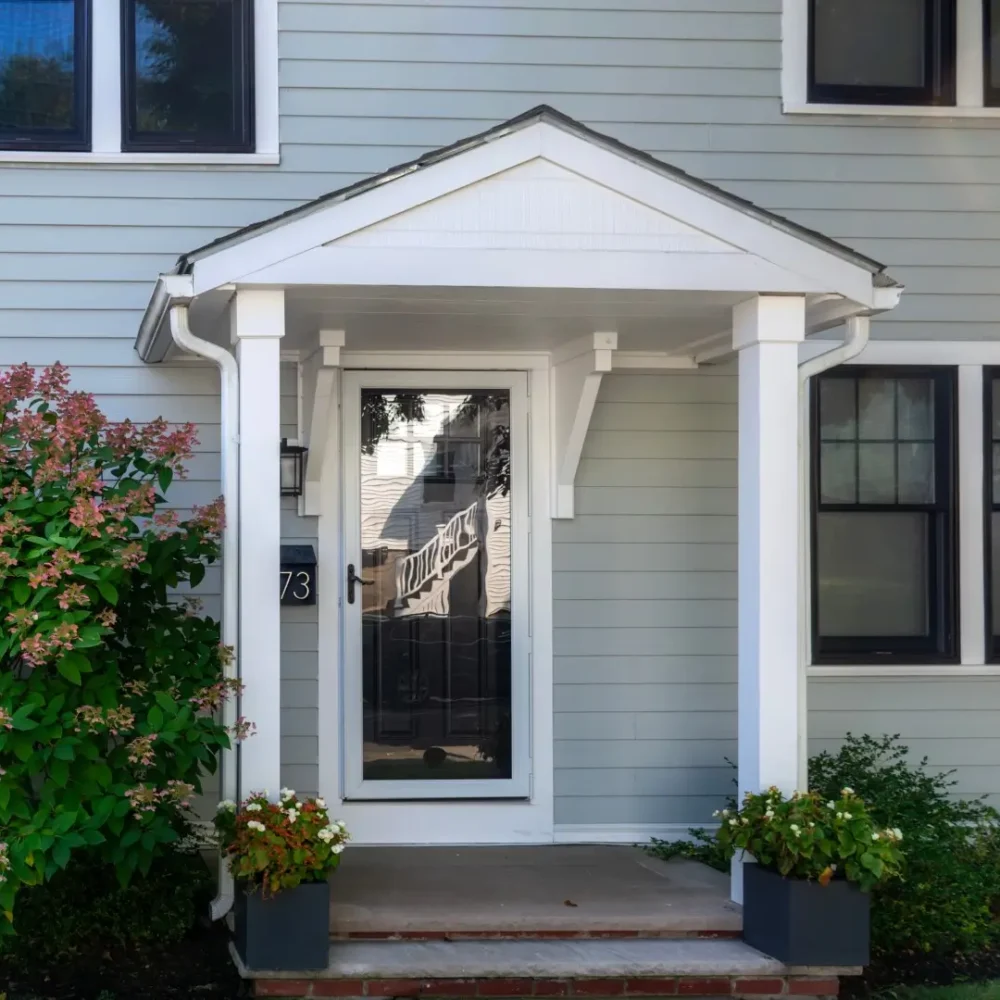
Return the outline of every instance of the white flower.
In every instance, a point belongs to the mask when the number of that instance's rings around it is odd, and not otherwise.
[[[294,797],[296,794],[294,790],[289,788],[282,788],[280,791],[280,797],[283,802]]]
[[[769,820],[773,818],[775,814],[773,810],[769,808],[764,814],[764,818]]]
[[[815,828],[815,823],[813,822],[809,822],[808,826],[812,829],[813,828]]]
[[[892,836],[898,841],[902,841],[903,837],[902,831],[898,828],[892,828]]]
[[[246,811],[251,812],[257,812],[262,810],[262,804],[255,802],[250,802],[246,807]]]
[[[840,819],[844,818],[845,814],[842,812],[837,811],[836,815],[836,819]]]
[[[287,815],[288,821],[293,823],[297,820],[299,815],[299,811],[294,808],[287,811]]]
[[[844,812],[843,815],[844,819],[848,820],[852,819],[852,814],[849,812]]]
[[[799,837],[801,836],[801,830],[797,828],[793,830],[794,836],[798,838]]]
[[[730,819],[729,821],[729,825],[734,827],[737,826],[737,820],[735,819]]]
[[[219,802],[217,807],[217,811],[220,812],[226,811],[233,812],[236,810],[236,803],[231,800],[226,799]]]
[[[749,821],[746,817],[742,817],[741,820],[742,825],[749,825]]]
[[[342,830],[346,830],[346,825],[345,821],[341,820],[336,820],[334,824]]]
[[[248,829],[254,830],[260,832],[264,832],[266,828],[264,824],[260,822],[255,820],[250,820],[247,824]]]
[[[873,841],[878,841],[880,838],[880,834],[877,832],[873,832],[871,836]]]
[[[854,795],[854,789],[845,786],[841,791],[842,797],[848,797]]]
[[[316,806],[321,809],[327,809],[327,804],[323,798],[316,798],[315,801]]]
[[[344,849],[344,845],[341,843],[339,843],[334,845],[331,849],[333,854],[337,854],[341,853]]]
[[[836,808],[836,803],[832,800],[827,803],[827,807],[832,810]]]
[[[800,832],[800,827],[796,824],[792,823],[794,824],[790,824],[790,828],[793,832],[798,833]]]
[[[327,826],[318,831],[317,835],[319,839],[325,843],[329,843],[337,833],[335,827]]]

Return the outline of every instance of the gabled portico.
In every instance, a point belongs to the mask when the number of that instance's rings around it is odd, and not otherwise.
[[[167,317],[181,309],[204,350],[188,337],[181,346],[208,356],[233,339],[239,371],[239,458],[243,500],[232,523],[239,529],[241,615],[239,662],[258,736],[241,761],[241,787],[276,789],[280,783],[279,626],[276,560],[280,541],[278,361],[294,359],[299,369],[299,441],[310,448],[301,513],[319,516],[320,787],[366,843],[536,843],[554,840],[551,563],[551,521],[574,516],[574,481],[601,380],[610,373],[684,372],[738,355],[739,375],[739,763],[741,788],[796,787],[802,747],[800,616],[800,345],[811,334],[894,307],[901,291],[877,263],[542,107],[489,131],[193,251],[158,281],[135,346],[144,360],[157,363],[177,349]],[[350,792],[345,778],[355,749],[341,739],[352,693],[347,585],[352,556],[349,489],[361,455],[349,451],[361,411],[348,413],[342,373],[358,388],[509,391],[510,440],[520,442],[512,510],[496,519],[509,533],[516,582],[508,609],[524,672],[512,680],[513,747],[524,755],[508,793],[423,791],[374,801]],[[398,445],[408,470],[420,435],[412,433]],[[448,483],[447,467],[434,481]]]

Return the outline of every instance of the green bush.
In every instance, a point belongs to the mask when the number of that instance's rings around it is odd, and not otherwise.
[[[667,861],[677,858],[682,858],[700,862],[721,872],[728,873],[731,869],[728,851],[713,833],[700,828],[689,828],[688,833],[690,838],[667,841],[653,839],[647,849],[649,854],[662,860]]]
[[[0,375],[0,720],[0,914],[0,934],[10,933],[17,890],[49,881],[79,853],[113,867],[124,886],[135,872],[142,874],[177,841],[190,797],[201,789],[201,775],[215,769],[218,753],[246,732],[245,722],[229,733],[212,713],[239,685],[224,673],[229,653],[220,645],[219,624],[170,598],[172,588],[197,585],[218,555],[222,511],[214,504],[181,523],[175,512],[160,510],[165,492],[194,444],[194,427],[172,428],[161,420],[141,426],[109,423],[89,395],[69,391],[67,370],[57,366],[38,375],[25,365]]]
[[[120,885],[114,867],[89,854],[75,855],[68,865],[43,884],[22,888],[18,900],[17,935],[0,938],[0,960],[9,968],[20,971],[56,968],[60,962],[68,962],[81,955],[98,955],[152,945],[171,945],[185,936],[204,913],[213,890],[213,880],[203,860],[196,852],[171,851],[156,858],[145,875],[137,874],[125,888]]]
[[[873,889],[872,951],[881,958],[908,952],[954,953],[982,950],[1000,940],[994,908],[1000,899],[1000,835],[997,812],[981,800],[963,801],[951,796],[955,783],[950,774],[929,773],[926,758],[914,766],[898,737],[848,736],[837,754],[821,753],[809,762],[810,786],[824,797],[835,797],[842,787],[849,786],[870,805],[870,811],[879,825],[902,828],[905,836],[903,878]]]

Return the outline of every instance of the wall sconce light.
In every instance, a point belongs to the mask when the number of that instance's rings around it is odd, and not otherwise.
[[[289,444],[285,437],[281,442],[280,465],[280,491],[282,496],[299,497],[303,496],[305,461],[308,449],[303,446]]]

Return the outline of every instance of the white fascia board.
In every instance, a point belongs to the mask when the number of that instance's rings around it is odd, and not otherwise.
[[[730,254],[667,254],[642,251],[606,251],[476,248],[402,248],[321,246],[239,278],[240,286],[352,285],[373,286],[533,287],[700,291],[806,294],[825,291],[825,285],[810,277],[788,271],[758,257],[738,252]]]
[[[868,306],[875,305],[871,271],[722,202],[626,158],[559,129],[549,127],[542,137],[542,156],[564,167],[732,245],[764,259],[789,272],[805,276],[825,292],[835,292]]]
[[[388,180],[380,187],[374,187],[355,197],[333,203],[299,219],[293,220],[196,261],[193,267],[194,287],[197,294],[261,270],[430,201],[538,157],[541,145],[540,130],[548,126],[538,124],[499,138],[433,165],[416,170],[410,175]]]

